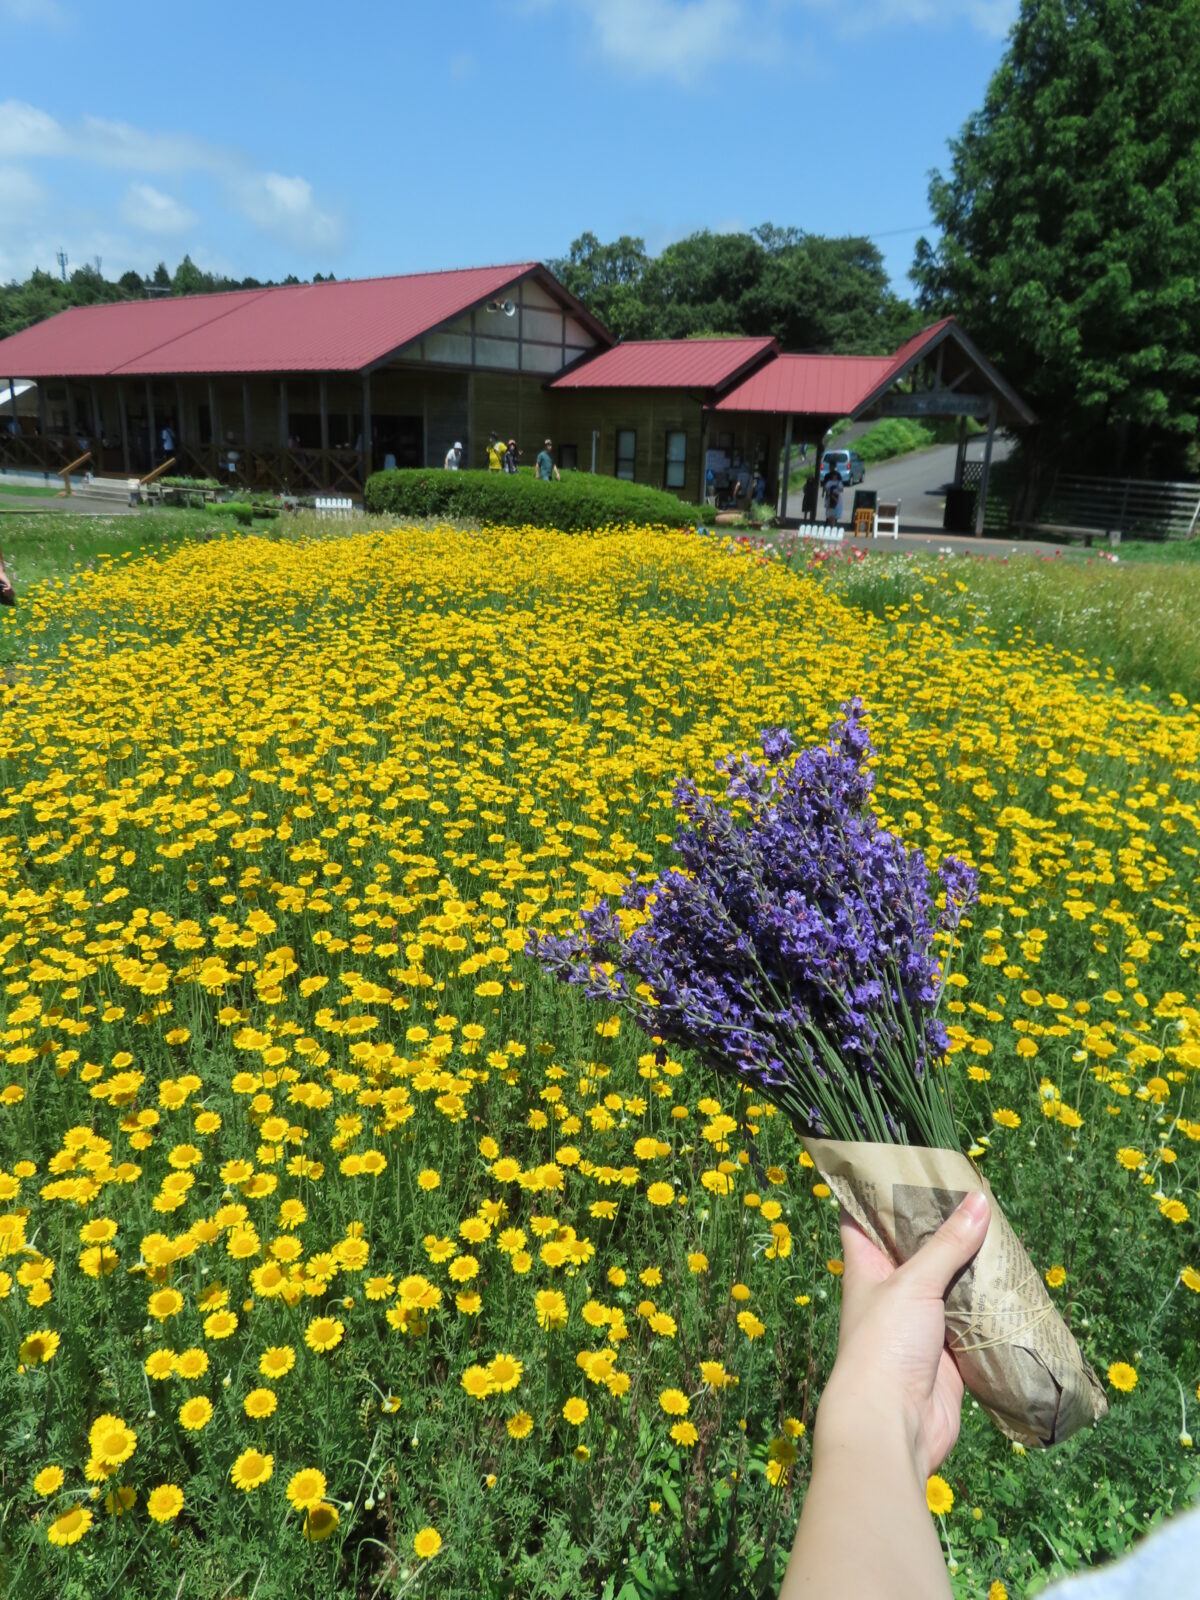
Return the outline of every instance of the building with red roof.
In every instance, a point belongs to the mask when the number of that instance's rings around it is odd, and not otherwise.
[[[302,492],[329,488],[357,492],[372,467],[441,465],[452,444],[464,443],[463,465],[484,466],[489,432],[541,440],[551,423],[552,407],[545,384],[572,364],[613,343],[607,331],[541,264],[522,264],[345,282],[326,282],[73,308],[0,341],[0,375],[38,382],[38,424],[1,440],[0,463],[55,470],[87,448],[98,471],[144,474],[171,455],[177,471]]]
[[[784,354],[773,337],[746,337],[618,342],[542,265],[530,262],[465,270],[134,301],[70,309],[0,342],[0,386],[13,394],[0,444],[0,466],[58,470],[86,451],[99,472],[148,475],[170,457],[176,472],[305,494],[324,490],[358,493],[371,469],[387,466],[440,467],[453,444],[463,445],[462,466],[484,467],[490,434],[516,439],[528,462],[550,437],[561,469],[593,470],[672,490],[690,501],[748,486],[759,473],[774,504],[781,458],[790,461],[793,439],[820,444],[837,419],[883,416],[977,416],[996,426],[1026,426],[1033,415],[950,317],[929,326],[890,356]],[[17,406],[16,379],[36,384],[36,418],[28,394]]]

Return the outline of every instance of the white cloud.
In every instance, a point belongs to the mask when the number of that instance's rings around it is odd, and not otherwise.
[[[303,177],[288,177],[272,171],[242,179],[236,186],[240,209],[247,218],[261,228],[278,233],[300,245],[332,245],[341,233],[336,219],[317,205],[311,184]]]
[[[307,178],[256,170],[244,152],[189,136],[143,129],[121,121],[85,115],[77,124],[64,124],[40,108],[13,99],[0,102],[0,158],[61,159],[104,168],[173,177],[196,171],[213,177],[224,188],[229,202],[258,227],[281,237],[291,245],[330,248],[342,235],[338,217],[321,207]],[[133,183],[121,207],[127,220],[150,232],[181,232],[196,222],[194,214],[147,184]]]
[[[196,214],[181,202],[146,183],[135,182],[129,186],[120,207],[121,214],[126,221],[147,234],[170,235],[184,232],[198,221]]]
[[[0,220],[10,224],[27,222],[32,213],[39,208],[45,197],[45,191],[30,174],[20,167],[10,166],[0,166]]]
[[[781,29],[787,10],[823,13],[838,35],[857,37],[886,27],[939,26],[964,23],[991,37],[1003,37],[1015,19],[1020,0],[859,0],[851,7],[843,0],[558,0],[583,19],[604,57],[627,73],[638,77],[667,77],[682,83],[694,82],[706,69],[724,70],[733,59],[743,64],[786,59]],[[509,9],[521,17],[549,10],[557,0],[509,0]]]
[[[803,8],[828,13],[832,24],[839,34],[858,37],[885,27],[916,26],[944,26],[964,22],[990,37],[1004,38],[1015,19],[1019,9],[1019,0],[861,0],[856,6],[848,8],[841,0],[797,0]]]
[[[670,76],[682,82],[694,80],[698,72],[726,61],[735,42],[743,58],[755,53],[755,35],[748,27],[743,0],[574,0],[593,28],[600,48],[609,59],[638,76]]]
[[[61,126],[53,117],[37,108],[16,100],[0,101],[0,155],[12,157],[61,156],[70,154],[69,143]]]
[[[61,27],[67,19],[63,7],[55,0],[0,0],[0,18],[17,23],[37,23],[48,26]]]

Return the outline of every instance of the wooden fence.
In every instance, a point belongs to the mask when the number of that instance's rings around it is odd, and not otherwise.
[[[1106,478],[1059,472],[1037,514],[1036,525],[1068,532],[1119,534],[1126,537],[1189,539],[1196,535],[1200,513],[1200,484],[1124,478]]]

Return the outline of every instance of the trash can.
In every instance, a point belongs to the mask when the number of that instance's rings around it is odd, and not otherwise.
[[[976,497],[977,492],[974,488],[960,487],[952,487],[947,491],[945,503],[943,525],[944,531],[969,535],[974,533]]]

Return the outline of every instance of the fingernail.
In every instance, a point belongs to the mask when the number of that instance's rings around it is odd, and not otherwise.
[[[981,1192],[975,1192],[968,1195],[960,1204],[959,1210],[973,1223],[978,1224],[986,1220],[990,1215],[990,1208],[985,1195]]]

